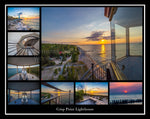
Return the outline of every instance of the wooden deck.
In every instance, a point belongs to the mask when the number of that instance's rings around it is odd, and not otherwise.
[[[132,56],[128,57],[125,57],[125,58],[118,61],[117,60],[117,65],[118,63],[119,67],[126,76],[128,79],[129,80],[140,80],[144,79],[142,77],[143,71],[142,73],[143,68],[142,70],[143,65],[142,67],[143,64],[142,61],[142,57],[140,56]],[[123,67],[124,65],[124,69]]]
[[[93,96],[84,96],[84,99],[80,102],[76,103],[76,105],[107,105],[108,103],[108,101],[104,100],[106,99],[100,100],[99,101],[99,97]]]
[[[12,105],[32,105],[30,104],[34,105],[38,105],[39,103],[31,99],[30,100],[29,98],[27,103],[22,103],[21,98],[17,99],[7,104]]]
[[[17,73],[19,74],[16,74],[12,76],[9,78],[7,79],[10,80],[39,80],[39,77],[36,76],[32,74],[27,73],[27,77],[28,78],[24,79],[21,77],[20,76],[21,73]]]

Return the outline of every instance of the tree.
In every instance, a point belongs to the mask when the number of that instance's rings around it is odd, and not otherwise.
[[[78,75],[76,71],[74,66],[71,66],[70,70],[67,66],[68,77],[67,75],[68,80],[77,80],[78,79]]]
[[[55,76],[56,75],[58,74],[58,70],[56,68],[54,71]]]
[[[59,66],[58,71],[61,71],[61,68]]]
[[[54,79],[53,75],[52,78],[49,80],[54,80]]]
[[[84,100],[83,99],[84,91],[82,90],[78,90],[80,91],[76,91],[76,93],[75,97],[76,101]]]
[[[72,76],[71,71],[68,71],[68,80],[72,80]]]
[[[66,57],[67,56],[63,55],[62,61],[66,61]]]
[[[64,76],[63,75],[59,75],[58,80],[65,80]]]
[[[67,73],[66,72],[66,65],[64,65],[63,70],[63,74]]]
[[[52,66],[56,64],[55,63],[54,61],[49,61],[48,65]]]
[[[75,51],[74,53],[73,51],[71,59],[73,63],[74,62],[77,62],[78,60],[78,55]]]

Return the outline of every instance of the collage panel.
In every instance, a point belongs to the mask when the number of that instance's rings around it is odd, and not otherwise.
[[[40,66],[39,57],[8,57],[8,81],[14,80],[23,81],[32,80],[39,81],[40,79]]]
[[[100,41],[99,44],[92,39],[92,35],[90,37],[90,33],[97,36],[100,33],[89,32],[87,33],[87,28],[85,24],[90,24],[95,21],[91,20],[90,18],[91,21],[92,22],[88,21],[89,17],[88,17],[91,12],[92,18],[98,19],[97,20],[101,18],[101,17],[93,13],[92,11],[95,11],[95,13],[102,10],[104,8],[98,7],[89,7],[91,8],[81,7],[42,7],[41,10],[41,15],[42,33],[41,31],[42,37],[41,52],[42,74],[42,80],[66,80],[70,81],[85,80],[107,80],[106,67],[108,65],[103,65],[103,63],[100,64],[103,66],[100,66],[98,61],[102,59],[103,60],[107,59],[110,55],[107,56],[105,49],[106,49],[104,43]],[[87,35],[89,35],[84,37],[80,34],[88,34]],[[110,49],[110,45],[109,44],[108,49]],[[82,29],[81,26],[85,26]],[[99,55],[103,55],[100,58]],[[95,45],[100,45],[98,46]],[[99,59],[97,60],[94,59]]]
[[[8,30],[11,31],[15,30],[20,31],[20,30],[27,31],[40,30],[40,8],[38,7],[8,7],[8,17],[7,15],[8,19]]]
[[[39,82],[8,82],[7,97],[8,95],[8,105],[39,105],[40,103],[40,86]]]
[[[38,56],[40,53],[40,33],[38,32],[8,32],[8,56]]]
[[[44,105],[73,105],[74,103],[74,82],[41,82],[41,104]]]
[[[76,82],[75,85],[75,104],[78,105],[108,105],[108,82]]]
[[[7,7],[7,41],[7,71],[7,105],[41,105],[42,109],[46,104],[48,107],[63,106],[67,106],[72,105],[77,107],[89,105],[94,109],[98,105],[100,108],[104,106],[108,107],[114,105],[144,105],[143,92],[144,81],[143,78],[143,30],[142,8],[140,7],[65,7],[67,6],[61,7],[20,7]],[[112,15],[113,19],[109,22],[106,12],[112,12],[111,9],[117,11]],[[120,19],[123,11],[125,16],[130,16],[127,22],[131,24],[126,24],[127,19],[123,17]],[[96,14],[102,14],[104,18]],[[89,14],[91,15],[89,19]]]
[[[116,12],[112,19],[110,23],[111,23],[110,27],[111,33],[111,42],[112,40],[111,47],[111,63],[110,72],[112,72],[111,75],[111,80],[115,80],[134,81],[142,81],[143,79],[143,55],[144,49],[143,51],[144,42],[143,35],[144,37],[143,27],[144,29],[143,14],[143,8],[141,7],[117,7],[119,8],[115,8]],[[109,8],[107,8],[105,9],[109,11]]]
[[[42,68],[42,80],[67,80],[74,81],[79,79],[82,75],[83,74],[83,70],[86,69],[86,65],[85,67],[81,62],[78,62],[78,59],[79,51],[77,47],[73,45],[61,44],[42,44],[41,62]]]
[[[143,93],[142,86],[142,82],[110,82],[110,90],[109,88],[110,92],[109,101],[110,105],[142,105],[143,103],[143,96],[142,91]]]

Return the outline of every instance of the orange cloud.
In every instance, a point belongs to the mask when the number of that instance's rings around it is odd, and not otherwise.
[[[142,83],[140,82],[111,82],[110,84],[110,88],[113,89],[120,87],[132,87],[137,86],[137,87],[142,85]]]

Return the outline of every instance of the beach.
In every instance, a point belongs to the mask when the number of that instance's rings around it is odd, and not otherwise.
[[[33,29],[23,23],[22,20],[16,19],[14,20],[8,20],[8,30],[31,30]]]
[[[92,79],[105,80],[106,80],[106,72],[105,74],[107,64],[103,64],[101,61],[101,63],[95,62],[97,61],[93,58],[95,57],[93,57],[86,52],[89,52],[82,49],[83,48],[78,47],[80,53],[78,61],[81,61],[82,62],[87,66],[89,73],[88,73],[86,74],[86,71],[85,74],[86,75],[81,78],[83,80],[91,79],[90,78]],[[85,76],[87,76],[87,78],[85,77]],[[89,76],[88,74],[89,74],[90,74]],[[93,70],[93,73],[92,72]],[[92,75],[93,74],[93,77]]]
[[[30,19],[32,20],[28,19],[30,20],[18,19],[10,19],[12,20],[8,20],[8,30],[39,30],[39,20],[37,19],[32,19],[34,20]]]

